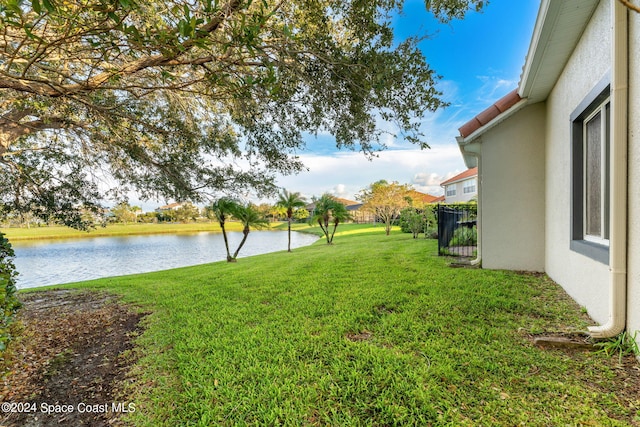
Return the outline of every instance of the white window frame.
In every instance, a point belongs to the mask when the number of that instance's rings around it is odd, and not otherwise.
[[[609,162],[609,151],[610,139],[609,135],[610,107],[610,98],[607,98],[594,109],[583,121],[583,232],[584,240],[609,247],[609,177],[610,173]],[[588,171],[587,166],[587,148],[588,140],[587,125],[600,113],[600,207],[600,235],[589,234],[587,229],[589,212],[588,213],[587,192]]]
[[[446,186],[446,197],[453,197],[457,195],[457,193],[456,184],[450,184]]]
[[[477,179],[474,178],[464,181],[463,186],[463,193],[466,194],[471,194],[476,192],[476,180]]]

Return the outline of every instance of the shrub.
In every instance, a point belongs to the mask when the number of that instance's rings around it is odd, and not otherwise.
[[[412,233],[414,238],[417,238],[419,233],[426,233],[430,235],[433,234],[427,232],[434,227],[435,221],[435,216],[433,212],[433,208],[427,207],[420,209],[412,207],[407,207],[401,211],[398,221],[402,231],[406,233]],[[425,235],[425,239],[429,236]]]
[[[473,226],[472,228],[464,227],[460,227],[455,230],[452,238],[449,243],[449,247],[456,246],[477,246],[477,227]]]
[[[10,243],[0,231],[0,307],[2,311],[0,322],[0,351],[4,351],[11,337],[9,327],[15,316],[15,314],[21,305],[16,295],[17,290],[16,285],[16,279],[17,273],[13,261],[15,255]]]

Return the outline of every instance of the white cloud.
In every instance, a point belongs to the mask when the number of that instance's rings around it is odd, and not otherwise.
[[[332,190],[329,191],[329,193],[337,197],[344,197],[348,195],[347,192],[346,186],[343,184],[339,184],[335,186],[334,186]]]
[[[480,106],[479,112],[483,109],[488,107],[494,103],[503,96],[517,87],[519,80],[517,79],[506,79],[495,76],[477,76],[477,79],[481,81],[482,85],[477,90],[476,105]]]
[[[382,179],[411,184],[419,191],[428,192],[435,195],[441,194],[442,190],[438,184],[442,181],[466,169],[456,143],[452,142],[448,144],[433,145],[429,150],[392,150],[380,152],[377,158],[368,161],[362,153],[346,152],[339,152],[332,155],[302,155],[301,158],[310,170],[294,176],[279,177],[278,185],[291,191],[298,191],[307,197],[318,196],[326,192],[345,198],[354,200],[357,193],[372,183]]]

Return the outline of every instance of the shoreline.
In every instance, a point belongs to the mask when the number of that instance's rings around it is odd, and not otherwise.
[[[62,226],[23,228],[0,228],[0,230],[10,242],[41,240],[57,240],[83,238],[106,237],[119,237],[141,235],[166,234],[188,234],[204,232],[221,233],[221,229],[217,223],[211,222],[212,223],[162,224],[114,224],[103,227],[97,227],[89,231],[82,231]],[[241,231],[242,227],[240,223],[232,223],[227,224],[227,231]]]

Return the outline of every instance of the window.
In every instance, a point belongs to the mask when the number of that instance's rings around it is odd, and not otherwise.
[[[599,83],[571,115],[572,137],[572,212],[571,249],[606,264],[609,262],[609,206],[610,160],[609,156],[610,136],[610,102],[609,98],[610,88],[607,77]]]
[[[475,193],[476,191],[476,182],[475,178],[465,181],[463,184],[463,193],[466,194]]]
[[[446,185],[446,196],[449,197],[456,196],[456,184]]]
[[[610,106],[608,98],[603,104],[599,105],[595,111],[583,123],[584,181],[584,210],[583,214],[584,238],[597,243],[608,244],[609,232],[608,228],[609,202],[609,126]]]

